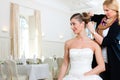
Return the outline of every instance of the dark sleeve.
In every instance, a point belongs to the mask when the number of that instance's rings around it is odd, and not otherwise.
[[[95,14],[95,15],[91,17],[91,21],[93,21],[97,23],[97,27],[99,25],[102,19],[105,15],[102,14],[98,15]]]
[[[118,36],[120,36],[120,25],[113,23],[113,24],[110,28],[108,33],[106,37],[104,37],[102,42],[101,46],[107,46],[112,45],[118,43],[119,43],[119,39]]]

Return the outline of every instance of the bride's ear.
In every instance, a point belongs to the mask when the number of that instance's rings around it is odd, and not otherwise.
[[[81,23],[82,27],[86,28],[85,27],[85,22],[83,20]]]
[[[84,25],[85,23],[86,22],[82,21],[81,24]]]

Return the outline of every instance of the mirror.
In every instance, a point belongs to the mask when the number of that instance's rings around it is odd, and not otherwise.
[[[14,39],[11,39],[11,42],[13,42],[14,44],[11,43],[12,46],[11,48],[12,52],[12,56],[15,58],[19,58],[18,59],[23,57],[27,58],[40,57],[40,45],[41,39],[40,41],[41,37],[40,20],[40,15],[39,11],[26,7],[20,6],[17,4],[12,3],[11,7],[12,6],[13,6],[12,9],[11,14],[19,14],[17,15],[11,16],[13,17],[11,22],[13,22],[10,24],[14,24],[11,31],[14,31],[10,34],[14,35],[11,37]],[[14,7],[18,6],[17,7],[17,8]]]

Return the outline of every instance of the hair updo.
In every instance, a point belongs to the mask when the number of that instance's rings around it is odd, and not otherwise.
[[[78,13],[73,14],[70,19],[70,20],[74,18],[75,19],[76,19],[81,22],[84,21],[86,25],[88,22],[89,22],[91,17],[90,17],[88,13],[84,12],[82,14]]]

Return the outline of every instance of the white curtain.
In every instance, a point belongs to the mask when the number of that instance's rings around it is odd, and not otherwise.
[[[19,5],[15,4],[16,3],[11,3],[11,10],[10,14],[11,12],[10,17],[11,17],[10,20],[11,18],[10,22],[11,22],[10,30],[11,34],[10,32],[11,36],[10,34],[11,38],[11,54],[13,58],[14,59],[18,59],[19,55],[19,41],[18,37],[19,33],[19,28],[18,30],[19,26]]]
[[[11,19],[10,17],[11,21],[10,19],[11,23],[11,29],[10,27],[11,31],[11,54],[13,57],[13,59],[19,59],[21,52],[20,54],[21,50],[20,52],[20,44],[21,46],[20,42],[20,38],[19,40],[20,36],[19,38],[20,34],[20,30],[19,15],[20,15],[19,12],[19,5],[15,4],[16,3],[11,3]],[[36,47],[32,49],[35,49],[36,52],[34,52],[38,55],[36,57],[40,58],[41,56],[41,51],[42,53],[41,49],[42,43],[41,45],[42,40],[41,33],[41,26],[39,25],[41,25],[40,21],[41,23],[40,18],[40,11],[36,10],[34,10],[34,17],[35,23],[34,21],[35,25],[35,27],[36,37],[37,35],[36,40],[37,41],[35,46]],[[33,54],[26,53],[29,54],[28,56]],[[33,25],[32,27],[34,27]]]
[[[42,50],[41,52],[42,48],[42,41],[41,28],[41,24],[40,15],[40,11],[36,10],[35,11],[35,22],[37,35],[38,39],[37,37],[38,45],[37,44],[38,48],[37,47],[38,51],[37,49],[38,53],[38,57],[41,57],[41,54]]]

